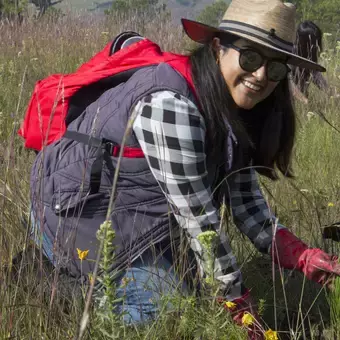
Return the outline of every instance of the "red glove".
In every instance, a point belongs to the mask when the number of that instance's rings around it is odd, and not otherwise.
[[[307,278],[323,285],[325,284],[330,285],[332,282],[332,277],[336,276],[340,276],[340,265],[338,262],[338,257],[330,255],[317,248],[308,248],[308,246],[286,229],[281,229],[276,232],[275,240],[272,247],[272,256],[275,262],[286,269],[292,269],[296,268],[302,272]]]
[[[256,309],[256,306],[253,301],[248,290],[242,297],[234,300],[226,302],[225,299],[219,299],[218,301],[222,303],[224,308],[231,313],[232,318],[235,323],[240,326],[247,327],[248,331],[248,340],[264,340],[264,330],[261,325],[259,321],[260,319]],[[250,319],[253,322],[249,325],[243,321],[246,321],[243,316],[248,313],[251,314]]]

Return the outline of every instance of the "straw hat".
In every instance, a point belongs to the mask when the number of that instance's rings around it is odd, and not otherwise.
[[[284,3],[279,0],[232,0],[218,28],[213,27],[194,21],[186,19],[182,19],[182,24],[187,35],[193,40],[200,43],[204,43],[210,40],[217,35],[223,33],[226,37],[230,37],[232,42],[237,37],[243,38],[282,53],[288,56],[288,64],[323,72],[326,70],[323,66],[301,57],[293,53],[293,43],[296,35],[295,26],[296,8],[294,4],[290,3]]]

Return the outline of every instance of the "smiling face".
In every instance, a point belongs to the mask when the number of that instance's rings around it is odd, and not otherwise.
[[[214,38],[213,45],[216,52],[217,52],[220,68],[227,85],[230,93],[234,101],[238,107],[249,110],[269,96],[274,90],[278,84],[278,82],[274,82],[267,79],[266,71],[267,61],[260,68],[253,72],[244,71],[240,66],[239,61],[240,52],[232,48],[227,49],[220,44],[220,38]],[[268,60],[273,59],[285,61],[284,55],[243,39],[240,39],[233,43],[233,45],[240,49],[249,48],[253,48],[264,56]]]

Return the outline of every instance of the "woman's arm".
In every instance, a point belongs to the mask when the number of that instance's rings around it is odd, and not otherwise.
[[[206,127],[202,116],[194,104],[186,98],[169,91],[162,91],[146,96],[134,108],[135,119],[133,129],[147,160],[151,170],[166,197],[179,224],[186,232],[192,249],[195,253],[202,274],[206,273],[208,266],[207,260],[202,251],[202,247],[197,237],[201,233],[208,230],[215,230],[219,234],[220,239],[216,249],[216,258],[214,266],[215,278],[220,281],[223,288],[228,289],[227,298],[232,299],[239,297],[244,293],[244,288],[241,282],[241,275],[237,265],[228,240],[225,234],[221,232],[219,214],[213,203],[206,165],[205,142]]]
[[[267,202],[263,196],[260,188],[255,170],[250,167],[241,170],[228,177],[227,181],[229,191],[227,195],[232,212],[234,221],[239,230],[246,235],[260,252],[265,253],[270,253],[270,248],[272,243],[274,230],[275,231],[286,227],[276,223],[277,222],[276,218],[270,209]]]
[[[332,256],[317,248],[310,248],[285,227],[277,223],[276,217],[272,214],[260,190],[254,169],[249,168],[241,171],[233,176],[228,181],[230,184],[230,200],[235,222],[238,227],[253,243],[259,251],[270,254],[275,262],[280,266],[287,269],[295,269],[299,270],[309,279],[322,284],[332,285],[334,277],[340,275],[340,265],[336,256]]]

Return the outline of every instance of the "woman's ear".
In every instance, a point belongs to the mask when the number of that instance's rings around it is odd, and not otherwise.
[[[212,39],[212,47],[216,57],[217,61],[222,57],[227,50],[227,48],[225,46],[221,45],[220,38],[216,37]]]
[[[213,49],[216,54],[217,55],[218,55],[221,49],[220,39],[218,37],[214,37],[216,38],[213,38],[212,45]]]
[[[219,66],[220,58],[221,58],[223,53],[223,49],[220,43],[220,39],[217,37],[215,37],[212,42],[212,46],[216,60],[216,62]]]

